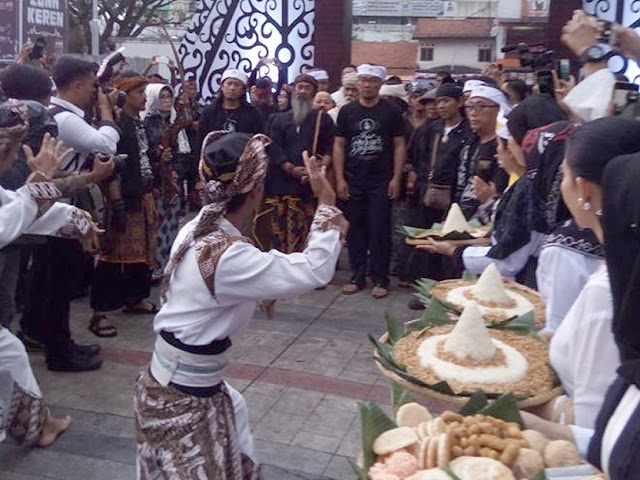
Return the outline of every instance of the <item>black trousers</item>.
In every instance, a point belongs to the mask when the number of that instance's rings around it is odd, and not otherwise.
[[[431,278],[437,280],[442,280],[449,276],[444,272],[445,268],[442,264],[444,260],[442,256],[430,254],[424,251],[419,250],[405,244],[402,246],[403,254],[407,256],[406,260],[400,267],[397,272],[400,280],[407,282],[413,282],[421,278]],[[419,205],[411,207],[408,213],[408,218],[406,224],[413,227],[426,229],[431,228],[434,223],[438,223],[443,221],[446,215],[445,211],[437,210]]]
[[[93,310],[104,312],[113,311],[126,306],[132,307],[149,296],[150,292],[151,271],[147,263],[110,263],[100,261],[95,270],[91,295],[91,306]]]
[[[388,197],[388,182],[378,182],[374,183],[354,185],[352,181],[349,185],[350,198],[346,203],[346,211],[350,226],[348,237],[348,248],[352,274],[352,282],[362,287],[366,284],[367,264],[370,269],[372,279],[375,285],[388,288],[391,247],[391,202]]]
[[[68,352],[71,338],[69,323],[70,309],[70,303],[78,289],[79,284],[83,276],[85,265],[85,257],[79,242],[75,240],[52,237],[48,237],[45,245],[39,246],[34,249],[28,301],[26,302],[21,326],[28,335],[44,343],[47,356],[63,355]]]

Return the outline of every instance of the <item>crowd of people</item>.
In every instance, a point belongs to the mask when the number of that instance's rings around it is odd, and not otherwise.
[[[200,106],[195,80],[120,69],[108,85],[96,84],[96,64],[65,55],[48,68],[19,61],[1,71],[0,147],[0,437],[6,431],[22,444],[48,446],[69,426],[70,419],[50,416],[25,351],[44,350],[47,367],[54,371],[89,371],[102,367],[100,346],[75,344],[69,328],[70,302],[90,290],[91,315],[86,326],[99,338],[119,333],[107,315],[118,310],[130,315],[153,315],[157,338],[151,362],[137,380],[134,403],[139,479],[152,478],[159,468],[167,478],[260,478],[243,397],[223,380],[232,337],[247,327],[258,302],[269,303],[325,287],[333,278],[342,244],[346,243],[352,277],[341,293],[355,295],[372,282],[371,298],[387,297],[392,274],[404,288],[420,278],[459,278],[464,271],[479,274],[492,262],[502,275],[539,290],[546,304],[547,322],[542,334],[550,341],[550,359],[567,395],[525,415],[527,424],[551,437],[575,441],[585,458],[615,480],[626,479],[638,467],[640,338],[636,329],[634,295],[640,285],[639,205],[634,173],[640,173],[640,124],[636,119],[612,115],[611,100],[616,77],[607,69],[606,57],[584,53],[597,43],[599,24],[579,11],[564,28],[563,41],[583,63],[583,81],[555,79],[555,92],[538,91],[519,80],[508,80],[493,64],[482,75],[456,80],[444,71],[433,81],[418,78],[406,85],[380,65],[345,66],[338,91],[331,92],[326,70],[307,68],[286,85],[281,65],[278,81],[236,69],[223,71],[216,100]],[[433,240],[411,249],[396,232],[401,225],[428,228],[442,221],[455,203],[467,219],[491,226],[490,235],[464,244]],[[640,40],[633,30],[617,27],[620,53],[630,58],[640,59]],[[153,285],[160,286],[161,306],[148,300]],[[425,308],[417,297],[409,307]]]

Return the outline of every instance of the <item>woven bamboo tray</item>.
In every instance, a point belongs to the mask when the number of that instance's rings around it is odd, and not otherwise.
[[[546,308],[541,296],[538,292],[524,285],[510,281],[504,281],[505,288],[524,297],[534,305],[534,323],[537,328],[543,328],[546,322]],[[447,300],[448,293],[452,290],[460,287],[471,286],[475,284],[475,281],[461,280],[445,280],[437,283],[429,292],[429,294],[440,301],[451,304],[460,312],[464,309],[461,305],[454,304]],[[508,321],[507,319],[492,318],[485,314],[482,316],[492,324],[499,324]]]
[[[469,396],[445,394],[426,387],[422,387],[404,379],[387,369],[377,360],[379,356],[377,351],[374,350],[374,355],[376,366],[385,377],[397,383],[410,392],[422,397],[434,399],[450,404],[458,406],[464,406],[469,400]],[[563,393],[562,387],[558,386],[545,393],[518,401],[519,408],[530,408],[544,404],[554,399]],[[386,344],[388,340],[388,333],[384,333],[379,339],[381,343]],[[408,322],[409,325],[414,322]]]

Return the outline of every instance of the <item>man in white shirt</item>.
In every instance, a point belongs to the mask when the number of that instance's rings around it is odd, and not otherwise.
[[[44,344],[48,369],[56,371],[85,371],[99,369],[102,362],[99,357],[100,347],[96,345],[76,345],[71,338],[69,326],[70,304],[84,271],[85,258],[77,243],[67,239],[49,237],[47,243],[34,259],[34,284],[31,289],[33,294],[29,300],[24,315],[30,325],[37,325],[36,330]],[[114,154],[120,137],[119,131],[113,120],[113,109],[107,96],[99,87],[97,92],[98,112],[101,119],[96,129],[85,120],[85,112],[94,106],[96,95],[96,64],[72,57],[61,57],[52,70],[52,76],[57,88],[57,95],[51,99],[51,112],[58,125],[58,137],[65,145],[74,149],[76,154],[62,163],[59,170],[63,174],[76,174],[91,154]]]

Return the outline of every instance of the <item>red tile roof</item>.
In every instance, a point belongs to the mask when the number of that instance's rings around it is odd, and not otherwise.
[[[417,59],[419,46],[419,42],[367,42],[355,40],[352,43],[352,55],[351,60],[353,64],[358,65],[364,63],[371,63],[385,66],[387,68],[389,75],[403,75],[412,74],[417,68]]]
[[[490,36],[493,23],[492,19],[451,19],[419,18],[414,35],[415,39],[438,38],[459,38],[463,37],[467,38],[488,37]]]

